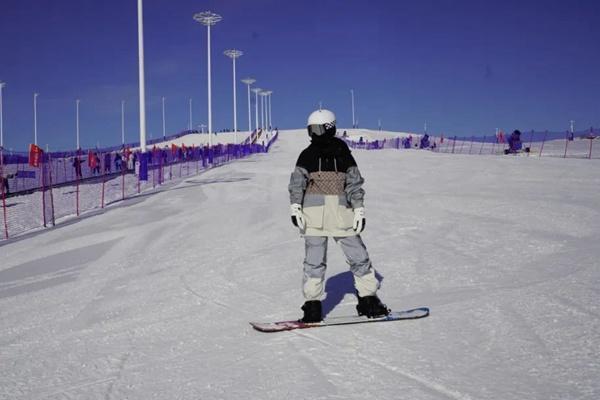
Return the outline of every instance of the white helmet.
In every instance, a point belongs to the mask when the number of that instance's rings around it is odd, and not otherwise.
[[[334,113],[328,110],[324,109],[320,109],[311,113],[308,118],[307,125],[308,133],[311,138],[313,138],[316,136],[335,136],[336,128],[336,118]]]

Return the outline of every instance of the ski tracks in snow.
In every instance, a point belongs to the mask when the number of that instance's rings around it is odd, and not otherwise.
[[[469,400],[473,399],[469,395],[447,387],[431,379],[426,378],[402,369],[395,365],[390,364],[378,359],[374,356],[368,356],[358,351],[352,346],[345,346],[328,341],[308,332],[302,331],[292,331],[291,333],[318,343],[322,345],[321,350],[327,350],[332,359],[339,357],[340,352],[350,359],[359,359],[368,365],[358,366],[350,363],[351,368],[355,368],[357,376],[366,371],[371,371],[373,366],[377,367],[383,370],[400,377],[404,380],[411,384],[415,384],[423,390],[433,396],[431,398],[458,400]],[[400,392],[397,398],[404,398]],[[413,322],[401,321],[402,324]],[[377,380],[378,373],[373,373]],[[324,371],[322,375],[327,375]],[[317,363],[314,367],[318,367]]]

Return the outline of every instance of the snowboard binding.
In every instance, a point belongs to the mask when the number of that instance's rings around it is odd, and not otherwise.
[[[299,321],[306,323],[317,323],[322,321],[322,305],[321,301],[317,300],[313,300],[309,301],[306,301],[301,308],[304,312],[304,317]]]
[[[359,316],[365,316],[369,318],[374,318],[386,316],[390,313],[390,309],[384,304],[381,301],[376,295],[362,297],[358,296],[358,304],[356,307]]]

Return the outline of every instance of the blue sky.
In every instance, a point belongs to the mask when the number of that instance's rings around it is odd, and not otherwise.
[[[232,128],[231,60],[222,54],[225,49],[236,48],[246,53],[237,62],[238,79],[248,75],[257,79],[257,86],[273,90],[273,124],[281,128],[303,128],[308,114],[321,102],[337,114],[339,127],[351,126],[350,88],[355,90],[357,118],[361,127],[376,128],[380,118],[384,129],[422,132],[425,120],[429,131],[469,136],[489,134],[497,127],[504,129],[566,130],[572,118],[577,130],[600,125],[600,1],[391,1],[326,0],[280,1],[270,0],[236,1],[146,0],[144,6],[148,137],[162,134],[161,97],[167,97],[167,132],[172,133],[185,129],[188,123],[188,98],[193,97],[195,126],[207,122],[206,75],[206,28],[192,20],[193,13],[212,9],[224,18],[212,31],[213,65],[213,125],[215,129]],[[0,79],[8,84],[3,90],[5,148],[24,149],[33,139],[33,93],[38,91],[38,142],[53,149],[75,148],[75,98],[81,98],[81,146],[113,145],[120,142],[120,100],[127,100],[127,140],[136,140],[139,134],[137,96],[137,0],[101,1],[3,0],[0,16]],[[238,84],[238,127],[247,128],[246,85]]]

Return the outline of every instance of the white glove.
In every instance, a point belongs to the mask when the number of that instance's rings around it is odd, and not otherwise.
[[[290,207],[292,223],[296,226],[302,231],[304,230],[306,225],[305,220],[305,218],[302,212],[302,206],[299,204],[295,203],[290,205]]]
[[[353,228],[355,232],[360,233],[364,230],[366,223],[365,215],[365,211],[364,207],[354,208],[354,215]]]

